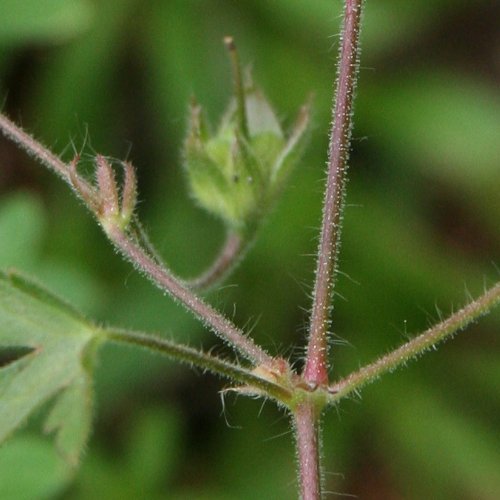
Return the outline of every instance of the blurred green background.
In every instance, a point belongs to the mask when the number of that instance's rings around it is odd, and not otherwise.
[[[310,303],[322,196],[332,89],[342,2],[335,0],[0,0],[0,95],[4,111],[68,160],[78,150],[131,159],[138,169],[140,190],[140,215],[167,262],[180,276],[193,276],[208,264],[224,238],[221,226],[194,206],[187,195],[179,156],[186,127],[188,100],[194,93],[216,125],[231,91],[230,69],[221,39],[230,33],[285,124],[290,127],[299,105],[314,93],[314,130],[306,155],[294,173],[286,193],[262,229],[259,239],[233,277],[207,298],[241,325],[253,329],[254,336],[273,352],[291,356],[300,367]],[[360,79],[334,322],[334,377],[343,376],[438,320],[498,279],[500,200],[500,2],[488,0],[368,0],[366,7]],[[0,449],[0,499],[283,499],[295,497],[293,440],[286,416],[272,406],[226,394],[222,403],[217,393],[226,383],[141,352],[106,346],[100,357],[96,382],[95,428],[81,467],[76,476],[62,464],[35,420]],[[362,396],[326,414],[323,449],[327,491],[373,499],[494,499],[500,490],[499,420],[500,356],[498,338],[500,315],[497,311],[441,348],[363,391]],[[61,182],[4,139],[0,139],[0,267],[13,266],[32,274],[98,321],[157,332],[209,349],[217,343],[207,331],[118,259],[90,217]]]

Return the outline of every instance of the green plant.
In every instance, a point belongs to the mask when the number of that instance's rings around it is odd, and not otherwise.
[[[470,304],[396,351],[334,383],[329,382],[327,350],[327,336],[335,272],[346,164],[349,149],[353,92],[356,80],[360,2],[347,2],[343,43],[339,66],[339,82],[334,118],[322,236],[318,259],[309,345],[304,371],[296,372],[285,358],[270,355],[235,327],[230,321],[200,299],[167,270],[149,243],[133,213],[136,195],[134,171],[129,163],[123,163],[123,187],[118,190],[110,162],[102,156],[96,156],[97,183],[95,187],[77,172],[78,158],[66,165],[4,117],[0,123],[3,131],[68,182],[96,216],[107,235],[120,252],[163,289],[175,297],[248,360],[248,364],[234,364],[174,343],[146,335],[92,325],[51,296],[16,275],[6,274],[3,278],[3,317],[6,324],[5,343],[12,346],[32,347],[34,351],[3,369],[6,405],[0,418],[6,435],[15,427],[42,401],[57,393],[59,397],[48,421],[48,429],[57,429],[58,444],[71,461],[76,462],[88,427],[88,413],[72,410],[83,408],[88,397],[88,374],[96,348],[100,342],[107,340],[139,345],[225,376],[236,383],[232,391],[273,399],[289,410],[295,423],[303,498],[317,498],[320,494],[318,451],[318,428],[323,410],[368,382],[404,363],[471,322],[499,301],[500,290],[498,284]],[[237,239],[246,243],[251,241],[262,214],[251,207],[268,208],[266,183],[257,183],[257,189],[228,195],[230,202],[214,207],[212,187],[202,184],[217,179],[217,171],[211,170],[211,177],[193,185],[199,202],[211,208],[223,218],[228,226],[228,243]],[[248,141],[241,84],[236,84],[236,130],[229,130],[236,137],[231,141],[222,141],[226,151],[217,155],[229,161],[236,147],[238,153],[234,165],[243,157],[241,170],[256,168],[252,161],[254,153],[246,149]],[[202,129],[198,121],[198,108],[192,109],[193,125],[186,147],[189,176],[197,175],[192,162],[209,163],[202,146],[192,143],[202,139]],[[28,386],[20,375],[33,379],[45,375],[48,380],[43,394]],[[291,143],[303,136],[307,113],[303,111]],[[236,217],[234,208],[241,195],[250,208]],[[229,188],[221,181],[217,186],[216,198],[221,199]],[[73,332],[68,337],[52,334],[53,330]],[[229,263],[239,256],[239,243],[236,252],[231,252]],[[62,380],[55,368],[62,369],[68,378]],[[26,318],[40,329],[25,325]],[[13,331],[19,334],[12,340]]]

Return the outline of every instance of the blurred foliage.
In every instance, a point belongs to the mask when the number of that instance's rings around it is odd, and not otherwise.
[[[91,2],[82,0],[2,0],[1,4],[2,10],[2,21],[0,25],[0,42],[5,45],[16,45],[20,43],[59,43],[75,36],[89,27],[93,11]]]
[[[254,75],[289,127],[299,106],[311,91],[315,94],[313,136],[305,158],[241,268],[208,299],[248,329],[270,349],[300,359],[304,341],[320,215],[334,64],[341,0],[202,0],[0,0],[0,89],[4,110],[69,160],[75,149],[131,159],[138,169],[141,197],[140,214],[167,261],[182,276],[196,275],[211,259],[224,236],[220,225],[193,206],[185,191],[178,157],[186,127],[189,97],[195,93],[213,120],[223,111],[231,90],[229,65],[222,43],[223,35],[234,35],[243,59],[253,65]],[[334,324],[337,339],[332,350],[337,377],[395,346],[482,290],[484,283],[498,279],[500,196],[499,2],[367,0],[355,129]],[[0,497],[20,499],[235,498],[292,498],[295,457],[286,418],[272,407],[227,396],[222,409],[217,394],[220,382],[139,352],[107,346],[98,363],[96,427],[81,469],[73,479],[45,440],[33,433],[37,421],[0,450]],[[500,489],[500,459],[497,451],[500,371],[498,341],[500,314],[496,312],[446,346],[363,392],[362,402],[349,402],[325,417],[324,447],[327,490],[373,498],[494,499]],[[28,271],[97,320],[151,330],[209,348],[214,338],[117,258],[89,216],[61,183],[2,138],[0,145],[0,265]]]

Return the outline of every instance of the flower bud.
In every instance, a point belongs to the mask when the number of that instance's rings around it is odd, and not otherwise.
[[[133,165],[129,162],[124,162],[124,179],[121,198],[121,214],[122,223],[125,227],[129,224],[134,212],[137,201],[137,181]]]
[[[216,133],[210,134],[201,107],[193,100],[190,110],[189,130],[184,146],[184,165],[192,195],[198,204],[221,219],[230,230],[242,233],[253,230],[269,210],[280,192],[293,164],[297,161],[304,144],[309,121],[309,106],[303,106],[296,124],[290,135],[286,137],[270,104],[248,76],[243,86],[234,45],[230,38],[226,42],[232,59],[235,85],[234,95]]]
[[[96,160],[96,178],[100,196],[99,215],[103,218],[101,219],[110,220],[115,219],[119,213],[119,198],[114,173],[111,164],[101,155],[97,155]]]
[[[98,204],[95,212],[106,232],[111,227],[117,227],[122,230],[126,229],[132,218],[136,203],[137,195],[137,183],[133,165],[129,162],[123,162],[124,172],[124,178],[120,196],[112,165],[103,156],[99,155],[96,158],[96,176],[98,192]]]

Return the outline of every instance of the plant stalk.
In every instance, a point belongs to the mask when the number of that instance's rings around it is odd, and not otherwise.
[[[290,391],[282,386],[255,375],[252,371],[219,358],[184,345],[145,333],[117,329],[107,328],[102,331],[106,339],[119,343],[140,346],[150,351],[167,357],[211,372],[229,379],[233,382],[238,382],[257,389],[264,395],[268,395],[285,404],[291,397]]]
[[[221,314],[203,301],[186,287],[158,261],[158,257],[150,257],[137,242],[132,240],[124,231],[117,227],[112,226],[105,229],[107,236],[116,245],[123,255],[137,267],[159,287],[180,302],[190,310],[203,322],[207,325],[220,337],[231,345],[253,363],[258,365],[273,366],[273,358]],[[81,199],[83,194],[76,189],[71,174],[71,165],[68,165],[5,116],[0,113],[0,130],[10,139],[21,146],[25,151],[60,176],[63,180],[67,182]],[[89,201],[84,199],[85,203],[95,214],[99,220],[99,215]]]
[[[116,245],[122,254],[163,290],[183,304],[186,308],[194,313],[202,322],[208,326],[220,337],[240,352],[245,357],[257,365],[273,366],[273,358],[260,347],[255,344],[251,338],[246,335],[221,314],[193,293],[162,265],[157,256],[150,257],[141,247],[137,241],[133,241],[123,230],[114,226],[107,227],[101,222],[109,239]],[[75,188],[74,180],[79,180],[75,174],[73,179],[71,165],[66,164],[58,157],[5,116],[0,113],[0,130],[29,154],[53,171],[66,181],[80,198],[84,200],[89,209],[100,219],[99,215],[91,203],[82,196],[82,192]]]
[[[500,281],[482,295],[440,323],[430,328],[424,332],[385,356],[353,373],[332,385],[328,390],[332,395],[329,402],[333,403],[377,379],[383,374],[394,370],[450,337],[473,322],[496,306],[500,305]]]
[[[319,420],[316,409],[313,403],[309,401],[305,401],[297,406],[294,411],[294,420],[298,460],[301,500],[319,500],[321,497],[321,478],[319,448]]]
[[[189,287],[194,290],[206,290],[218,283],[230,272],[240,259],[245,247],[249,245],[244,242],[243,238],[240,234],[233,232],[229,232],[225,242],[220,252],[208,269],[198,276],[186,282]]]
[[[59,157],[54,154],[4,115],[0,112],[0,129],[5,136],[20,146],[30,156],[40,162],[54,172],[69,184],[71,184],[68,167]]]
[[[346,0],[345,5],[334,105],[332,111],[332,129],[330,137],[327,180],[323,209],[322,224],[313,297],[313,302],[306,359],[302,377],[310,386],[326,386],[328,382],[328,333],[332,304],[332,299],[340,236],[340,225],[352,124],[352,110],[358,70],[359,46],[359,35],[361,16],[362,0]],[[319,443],[319,412],[312,401],[306,401],[298,404],[294,411],[300,486],[302,500],[319,500],[322,496]]]
[[[195,315],[218,336],[240,352],[246,358],[258,365],[273,366],[273,358],[260,347],[254,343],[252,339],[241,331],[230,321],[182,284],[174,275],[157,263],[155,259],[147,254],[139,245],[123,232],[120,228],[113,226],[107,230],[107,235],[124,257],[161,289],[176,299]]]
[[[328,348],[327,337],[330,321],[334,283],[334,276],[336,271],[341,229],[341,214],[343,206],[344,191],[351,136],[353,101],[358,71],[360,20],[361,22],[362,0],[346,0],[345,5],[340,52],[338,63],[338,78],[336,83],[335,102],[332,113],[332,129],[330,138],[327,181],[323,209],[323,216],[314,290],[312,311],[305,368],[303,376],[307,382],[316,385],[324,385],[328,383]]]

